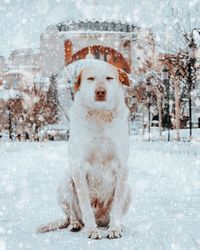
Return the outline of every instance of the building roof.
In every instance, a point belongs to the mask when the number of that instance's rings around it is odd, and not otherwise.
[[[59,32],[66,31],[107,31],[129,33],[135,33],[136,29],[138,29],[138,27],[131,23],[130,23],[119,21],[110,20],[110,21],[90,19],[79,19],[81,20],[73,21],[64,21],[56,25],[52,25],[47,27],[47,31],[56,30],[61,31]]]
[[[40,54],[40,48],[21,48],[19,49],[15,49],[10,52],[9,57],[16,56],[14,55],[19,55],[23,56],[27,55]]]

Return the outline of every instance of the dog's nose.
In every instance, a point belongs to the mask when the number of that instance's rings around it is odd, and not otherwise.
[[[106,94],[106,89],[102,87],[100,87],[95,90],[96,99],[97,101],[101,101],[105,100]]]
[[[106,94],[106,90],[103,88],[98,88],[98,90],[97,88],[95,92],[97,96],[105,96]]]

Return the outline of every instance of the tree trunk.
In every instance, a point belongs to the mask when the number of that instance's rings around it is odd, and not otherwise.
[[[162,114],[161,99],[161,94],[159,90],[157,88],[157,102],[158,110],[159,124],[160,135],[160,139],[162,139]]]

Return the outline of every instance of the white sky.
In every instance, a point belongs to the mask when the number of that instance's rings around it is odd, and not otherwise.
[[[51,24],[56,24],[59,22],[66,20],[91,17],[113,19],[124,19],[128,21],[132,21],[141,27],[142,26],[152,27],[155,33],[162,28],[161,23],[163,22],[167,23],[170,28],[172,24],[170,18],[168,18],[168,0],[0,0],[0,55],[7,56],[11,50],[18,48],[31,47],[39,47],[39,41],[41,32],[44,32],[47,26]],[[184,16],[182,12],[188,9],[195,9],[195,6],[200,0],[190,0],[187,4],[180,0],[175,0],[171,2],[177,6],[178,6],[180,14]],[[96,3],[96,9],[91,5]]]

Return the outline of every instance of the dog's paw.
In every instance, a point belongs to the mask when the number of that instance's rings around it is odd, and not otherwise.
[[[99,231],[97,230],[91,230],[89,231],[88,232],[88,238],[94,239],[98,240],[103,238],[102,237]]]
[[[45,226],[41,226],[36,229],[37,233],[44,233],[50,231],[47,229],[50,229]]]
[[[49,224],[47,225],[41,226],[37,228],[37,233],[44,233],[56,230],[56,227],[55,229],[54,225]]]
[[[108,233],[107,238],[110,239],[115,239],[123,237],[122,236],[122,230],[121,229],[117,227],[116,228],[112,227],[114,228],[110,228],[108,231]]]
[[[76,221],[71,223],[70,224],[68,227],[68,229],[72,232],[77,232],[81,230],[82,226],[80,223],[81,222]]]

